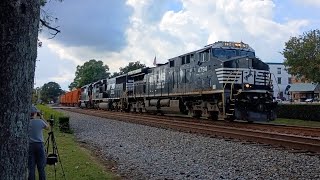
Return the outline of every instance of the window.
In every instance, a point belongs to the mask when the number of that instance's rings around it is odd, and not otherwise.
[[[281,77],[278,77],[278,84],[281,84]]]
[[[230,50],[226,50],[226,56],[228,59],[236,56],[236,50],[234,50],[228,49]]]
[[[174,67],[174,60],[173,60],[171,61],[170,62],[170,67]]]
[[[206,60],[206,56],[205,52],[201,52],[203,53],[200,53],[200,62],[205,62]]]
[[[255,56],[254,52],[241,50],[240,52],[240,56],[246,56],[252,58],[256,57]]]
[[[182,65],[186,63],[185,58],[185,56],[183,56],[182,58],[181,56],[181,61],[182,59],[181,63]]]
[[[209,60],[209,50],[206,50],[200,53],[200,62],[205,62]]]
[[[213,55],[218,58],[224,58],[225,56],[225,51],[222,49],[214,49]]]
[[[292,84],[291,79],[291,77],[289,77],[288,80],[288,84]]]
[[[277,68],[277,74],[281,74],[281,68]]]
[[[186,64],[190,63],[190,55],[187,55],[186,58]],[[192,54],[192,56],[193,56],[193,55]]]

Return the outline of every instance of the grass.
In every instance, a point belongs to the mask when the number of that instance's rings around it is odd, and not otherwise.
[[[271,123],[278,124],[292,125],[297,126],[315,127],[320,127],[320,122],[314,121],[310,121],[295,119],[289,119],[279,118],[273,121],[271,121]]]
[[[111,172],[106,171],[106,168],[93,156],[91,152],[83,148],[77,143],[73,134],[60,133],[55,122],[54,134],[56,139],[60,157],[64,170],[67,179],[87,180],[120,179],[119,177]],[[295,125],[299,126],[320,127],[320,122],[300,120],[294,119],[287,119],[279,118],[271,123],[280,124]],[[39,105],[36,107],[43,112],[45,119],[49,119],[53,114],[56,123],[60,116],[66,116],[62,113],[54,110],[49,107],[43,105]],[[54,171],[54,167],[47,165],[46,169],[47,179],[50,180],[55,180]],[[62,170],[59,162],[56,166],[57,179],[63,179]],[[45,131],[45,139],[46,141],[48,131]]]
[[[43,114],[45,119],[50,119],[51,117],[52,116],[55,120],[56,121],[59,119],[57,118],[64,116],[64,114],[60,112],[54,110],[47,106],[43,105],[37,105],[37,107]]]
[[[56,124],[54,129],[53,129],[60,157],[63,167],[65,173],[66,179],[89,180],[93,180],[100,179],[98,180],[111,179],[121,179],[111,172],[107,172],[105,167],[93,156],[91,152],[83,148],[77,143],[73,134],[68,134],[59,132]],[[64,116],[64,114],[60,112],[55,111],[48,107],[43,105],[38,105],[37,108],[41,110],[44,114],[45,119],[49,119],[52,113],[56,122],[59,117]],[[47,180],[55,180],[54,170],[54,166],[47,165],[46,170]],[[61,166],[59,161],[58,164],[55,166],[56,170],[57,179],[63,179]],[[44,131],[44,137],[46,141],[49,131]],[[49,155],[52,151],[52,147],[50,142],[49,152]]]

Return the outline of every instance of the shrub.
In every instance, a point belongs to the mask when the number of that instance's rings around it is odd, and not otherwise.
[[[277,113],[277,117],[280,118],[297,119],[315,121],[320,121],[320,105],[308,104],[280,104],[282,105],[278,105]]]
[[[63,116],[61,117],[59,117],[59,125],[60,131],[64,132],[65,133],[71,133],[69,122],[69,117]]]

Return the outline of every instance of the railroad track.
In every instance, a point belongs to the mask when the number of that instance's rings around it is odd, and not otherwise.
[[[266,131],[275,132],[283,134],[287,134],[305,136],[309,136],[317,138],[320,138],[320,128],[312,128],[308,127],[292,126],[275,124],[255,123],[240,122],[234,121],[236,122],[215,121],[211,121],[203,119],[197,119],[188,117],[178,116],[158,116],[146,114],[132,113],[123,113],[111,111],[99,111],[99,113],[107,114],[111,116],[112,115],[116,116],[115,115],[123,117],[137,117],[142,118],[140,117],[155,119],[159,119],[159,118],[168,120],[173,121],[173,120],[178,121],[184,121],[200,123],[211,125],[227,126],[231,127],[240,128],[250,129],[262,131]],[[98,110],[94,110],[86,109],[86,111],[92,111],[96,113],[97,111]]]
[[[172,117],[168,116],[154,116],[142,114],[125,113],[97,110],[71,109],[67,111],[70,111],[85,114],[106,118],[142,124],[156,127],[167,128],[178,130],[186,132],[198,133],[213,136],[220,136],[226,138],[230,138],[265,144],[302,151],[320,153],[320,133],[319,128],[308,128],[292,126],[284,126],[264,124],[254,124],[234,123],[203,121],[196,121],[192,119],[182,121],[183,118]]]

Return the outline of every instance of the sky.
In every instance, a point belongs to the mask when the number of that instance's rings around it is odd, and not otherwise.
[[[206,45],[219,41],[242,41],[254,48],[258,57],[265,62],[283,62],[284,58],[280,52],[284,49],[285,43],[290,37],[297,36],[313,29],[319,29],[320,23],[320,0],[89,0],[66,0],[62,1],[48,1],[47,5],[41,9],[41,13],[54,17],[50,24],[62,31],[52,39],[49,31],[45,29],[39,34],[39,38],[42,43],[42,47],[38,48],[35,77],[35,87],[40,87],[45,83],[52,81],[57,82],[63,90],[68,90],[69,85],[75,77],[76,67],[91,59],[101,60],[110,67],[110,72],[116,72],[130,62],[140,61],[151,68],[155,57],[158,63],[165,63],[169,58],[201,48]]]

